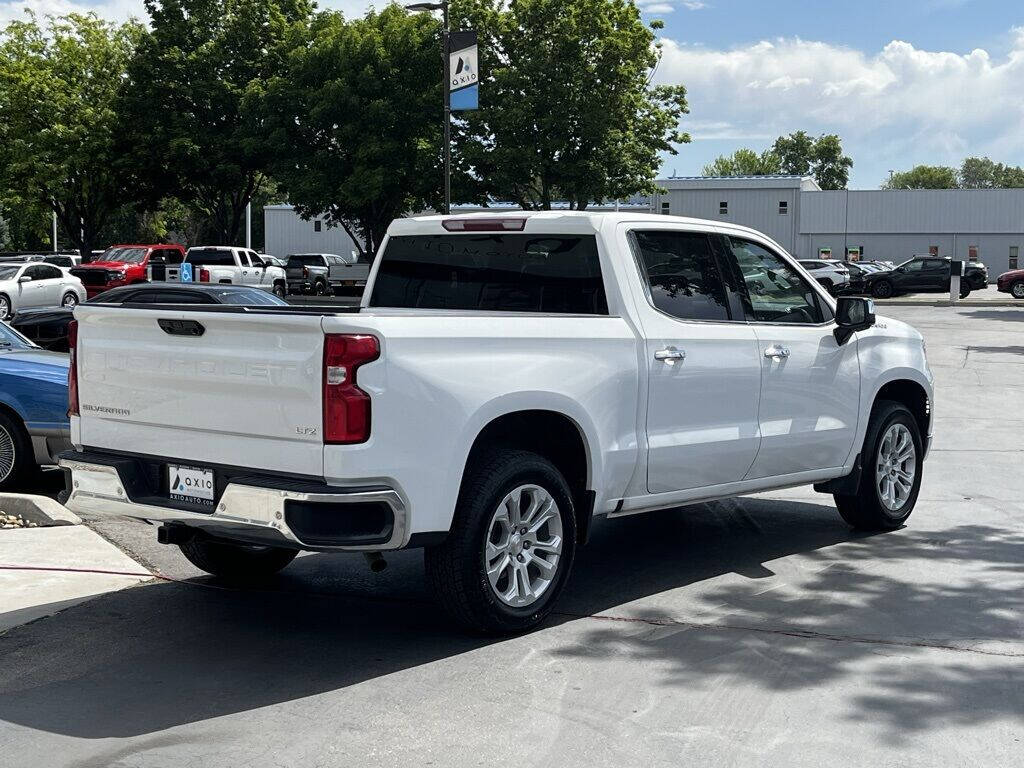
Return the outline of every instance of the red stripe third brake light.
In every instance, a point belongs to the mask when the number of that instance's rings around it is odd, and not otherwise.
[[[448,232],[482,232],[505,231],[524,231],[526,223],[526,218],[458,218],[442,220],[442,225]]]
[[[356,378],[359,366],[379,358],[380,350],[377,338],[368,335],[327,334],[325,338],[323,380],[323,440],[329,444],[353,444],[366,442],[370,435],[371,404],[369,395],[357,386]]]

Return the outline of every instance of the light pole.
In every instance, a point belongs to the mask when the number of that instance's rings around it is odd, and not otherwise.
[[[424,2],[411,4],[406,6],[407,10],[417,12],[430,12],[438,10],[442,10],[442,46],[443,68],[443,131],[444,197],[443,214],[450,215],[451,201],[451,125],[450,120],[451,112],[450,37],[449,14],[449,0],[442,0],[438,2]]]

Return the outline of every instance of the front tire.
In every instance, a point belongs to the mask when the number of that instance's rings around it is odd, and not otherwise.
[[[181,551],[188,561],[201,570],[212,575],[236,582],[255,581],[272,576],[290,564],[298,554],[297,550],[275,547],[250,545],[216,540],[198,534],[189,541],[179,545]]]
[[[10,319],[12,314],[10,299],[5,294],[0,294],[0,321],[6,321]]]
[[[862,473],[857,493],[850,495],[835,494],[834,498],[841,517],[854,528],[862,530],[893,530],[903,525],[914,509],[920,490],[923,466],[923,444],[918,423],[911,412],[901,403],[883,400],[877,403],[870,420],[862,454]]]
[[[22,424],[6,413],[0,412],[0,491],[6,491],[18,488],[23,488],[33,472],[37,470],[30,440]]]
[[[1020,280],[1012,284],[1009,291],[1014,299],[1024,300],[1024,280]]]
[[[427,583],[446,612],[464,628],[477,634],[513,634],[533,629],[546,618],[569,577],[575,553],[576,521],[571,492],[562,474],[549,460],[530,452],[512,449],[492,449],[468,466],[448,538],[441,544],[424,550]]]
[[[893,294],[893,287],[892,283],[886,280],[882,280],[875,283],[872,287],[871,292],[873,297],[881,299],[890,298]]]

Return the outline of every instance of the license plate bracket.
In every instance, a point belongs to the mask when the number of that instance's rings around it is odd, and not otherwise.
[[[172,500],[181,501],[207,507],[213,507],[215,498],[215,490],[216,486],[214,473],[213,469],[185,465],[167,464],[169,496]]]

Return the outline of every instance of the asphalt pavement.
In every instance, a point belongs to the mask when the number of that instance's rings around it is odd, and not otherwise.
[[[95,527],[142,563],[174,579],[123,589],[0,635],[0,762],[5,766],[494,766],[1024,766],[1024,412],[1024,308],[888,306],[879,312],[914,323],[925,335],[937,380],[935,440],[917,509],[904,530],[878,535],[853,534],[840,520],[830,499],[804,488],[598,523],[552,620],[537,632],[513,639],[483,640],[454,632],[425,593],[420,553],[398,553],[382,574],[372,574],[358,555],[306,555],[257,590],[235,590],[199,574],[173,549],[156,544],[153,529],[119,521]]]

